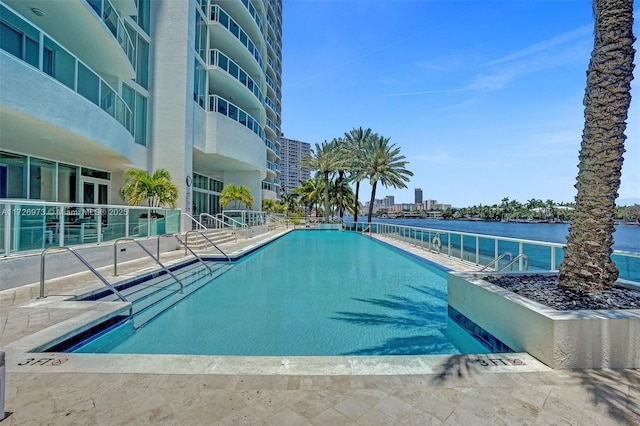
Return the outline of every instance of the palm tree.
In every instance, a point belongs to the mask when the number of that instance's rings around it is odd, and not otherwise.
[[[325,213],[324,222],[329,223],[329,175],[342,167],[345,160],[340,154],[335,140],[329,143],[325,142],[321,144],[315,144],[315,150],[311,149],[310,154],[305,157],[302,161],[302,165],[310,170],[316,170],[324,177],[324,206]]]
[[[564,257],[559,269],[558,285],[584,293],[596,293],[612,287],[620,274],[611,258],[613,241],[615,201],[618,195],[623,159],[626,123],[631,98],[630,91],[634,65],[633,0],[594,0],[593,7],[595,18],[594,45],[587,73],[587,83],[583,103],[585,107],[585,121],[579,157],[575,214],[571,222]]]
[[[296,190],[303,204],[311,209],[315,207],[316,213],[316,217],[319,217],[319,211],[318,211],[320,202],[325,191],[325,185],[321,176],[316,175],[316,176],[307,180],[298,188]]]
[[[330,187],[331,204],[338,210],[339,216],[342,220],[345,210],[353,214],[354,199],[355,199],[353,191],[349,185],[347,180],[338,178]]]
[[[274,213],[277,209],[277,204],[275,200],[271,199],[263,199],[262,202],[262,210],[268,213]]]
[[[295,191],[290,191],[282,195],[280,202],[283,207],[284,212],[286,217],[290,213],[294,213],[298,206],[297,201],[298,195]]]
[[[378,136],[370,139],[366,149],[366,154],[367,174],[372,188],[368,214],[368,222],[371,222],[376,190],[379,182],[385,187],[406,188],[405,182],[410,181],[409,176],[413,176],[413,173],[405,168],[407,162],[404,155],[400,155],[400,148],[393,144],[389,145],[389,139],[382,136]]]
[[[124,185],[120,188],[119,193],[122,199],[130,205],[140,206],[145,200],[149,207],[162,207],[167,206],[175,209],[178,196],[178,187],[171,180],[170,172],[165,169],[158,169],[151,175],[146,171],[138,169],[127,169],[123,175]]]
[[[252,205],[254,200],[248,187],[242,185],[238,186],[231,184],[227,184],[223,189],[220,195],[220,205],[225,209],[229,203],[234,202],[237,209],[240,204],[244,204],[248,209]]]
[[[367,177],[366,172],[366,149],[366,145],[370,139],[374,136],[370,127],[363,131],[362,127],[352,129],[349,133],[345,133],[344,138],[346,149],[350,155],[350,160],[348,165],[350,174],[350,181],[355,182],[354,211],[354,222],[357,222],[359,210],[359,196],[360,182]]]

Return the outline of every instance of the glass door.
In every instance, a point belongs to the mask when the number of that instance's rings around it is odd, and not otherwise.
[[[109,181],[98,179],[93,179],[83,178],[81,185],[82,190],[81,193],[81,198],[80,202],[86,204],[109,204]],[[95,221],[95,217],[96,213],[95,209],[85,209],[83,216],[85,218],[89,218],[92,222]],[[102,226],[107,226],[108,217],[105,210],[101,216],[102,218]]]

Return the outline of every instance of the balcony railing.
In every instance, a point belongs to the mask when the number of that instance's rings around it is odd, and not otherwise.
[[[212,112],[216,112],[232,119],[240,123],[251,130],[262,139],[264,140],[265,136],[264,131],[257,120],[256,120],[249,114],[232,103],[223,98],[216,95],[209,95],[208,111]]]
[[[241,83],[250,90],[263,106],[265,102],[265,98],[257,83],[235,62],[225,55],[220,51],[216,49],[211,49],[209,57],[209,65],[218,67],[226,72]]]
[[[256,61],[263,72],[265,71],[264,63],[259,49],[255,45],[250,38],[234,20],[218,5],[210,5],[209,19],[213,22],[217,22],[226,29],[243,44]]]
[[[135,48],[133,42],[124,25],[124,21],[113,6],[109,0],[85,0],[91,7],[103,22],[114,36],[125,53],[131,65],[135,68],[136,61]]]
[[[52,247],[69,246],[92,243],[100,243],[126,237],[141,237],[180,232],[180,210],[117,205],[77,204],[19,200],[0,199],[0,253],[4,256]]]
[[[133,135],[133,119],[131,110],[121,97],[118,91],[114,89],[94,71],[54,39],[32,23],[23,18],[17,12],[11,11],[15,16],[21,20],[24,27],[30,28],[42,34],[42,43],[37,43],[38,54],[27,57],[23,48],[22,57],[16,55],[16,53],[6,49],[6,51],[26,63],[38,69],[42,72],[95,104],[116,120]],[[54,66],[44,58],[55,56],[57,59]]]

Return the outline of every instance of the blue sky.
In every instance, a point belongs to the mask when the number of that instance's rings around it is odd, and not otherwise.
[[[283,66],[282,127],[285,137],[314,143],[338,137],[355,127],[369,127],[398,145],[409,162],[408,167],[414,174],[406,189],[378,188],[376,198],[393,195],[396,202],[414,202],[414,187],[422,188],[425,199],[434,199],[457,207],[499,203],[504,196],[524,202],[532,198],[574,201],[579,147],[584,124],[582,100],[586,83],[586,72],[593,43],[593,20],[590,0],[415,1],[283,0]],[[632,90],[632,103],[628,120],[626,150],[619,204],[640,202],[640,66],[636,67]],[[363,185],[360,197],[363,202],[370,198],[370,185]],[[640,15],[636,9],[635,35],[640,38]]]

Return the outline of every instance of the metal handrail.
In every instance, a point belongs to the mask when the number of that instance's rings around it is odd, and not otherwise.
[[[218,227],[223,228],[229,226],[222,220],[207,213],[201,213],[199,216],[201,222],[203,221],[203,217],[210,219],[212,219],[215,223],[219,225]],[[204,229],[209,229],[205,227],[204,227]]]
[[[509,262],[513,261],[513,257],[512,253],[508,252],[504,252],[498,257],[490,262],[478,271],[483,271],[487,269],[491,266],[493,265],[497,265],[499,261],[508,256],[509,258]]]
[[[219,213],[216,215],[216,219],[219,215],[220,216],[228,220],[237,224],[238,224],[239,227],[244,228],[248,228],[248,225],[241,222],[233,218],[228,216],[223,213]],[[229,226],[225,221],[221,221],[227,226]],[[222,219],[217,219],[220,220]]]
[[[180,279],[172,272],[157,258],[143,245],[138,241],[132,238],[123,237],[115,240],[114,245],[114,276],[117,276],[117,246],[120,241],[130,241],[135,243],[150,257],[168,274],[180,285],[182,294],[184,291],[184,285]]]
[[[93,273],[117,296],[124,302],[130,302],[111,284],[85,259],[75,250],[73,248],[64,246],[58,247],[50,247],[46,248],[41,252],[40,269],[40,294],[39,298],[45,298],[45,254],[52,251],[59,251],[57,252],[68,251],[72,253]]]
[[[181,214],[187,217],[197,224],[199,228],[206,229],[206,226],[205,226],[199,221],[187,213],[184,212]],[[202,215],[203,214],[199,215],[202,216]]]
[[[203,261],[201,257],[196,254],[190,247],[188,247],[186,240],[187,240],[186,233],[185,236],[185,241],[182,240],[177,234],[173,234],[173,235],[185,248],[185,257],[187,252],[188,251],[192,253],[197,259],[211,271],[211,268]],[[199,232],[201,231],[193,230]],[[190,232],[194,232],[192,231],[187,231]]]
[[[221,249],[205,234],[201,231],[197,230],[193,230],[191,231],[187,231],[185,234],[185,242],[183,242],[176,236],[181,243],[185,246],[185,256],[186,254],[186,250],[188,250],[197,257],[198,257],[192,249],[190,249],[186,243],[187,240],[188,242],[188,234],[193,233],[197,233],[204,237],[207,241],[211,243],[222,255],[226,257],[229,262],[231,262],[231,258]]]
[[[517,261],[521,259],[525,260],[524,261],[524,267],[519,270],[528,270],[529,263],[528,261],[528,257],[524,254],[520,254],[513,259],[506,265],[502,268],[498,270],[501,271],[505,270],[509,266],[511,271],[513,268],[513,264]]]

